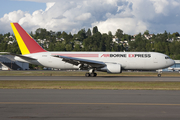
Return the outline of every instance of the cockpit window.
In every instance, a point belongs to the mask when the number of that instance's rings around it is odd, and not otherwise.
[[[170,59],[170,57],[166,56],[165,59]]]

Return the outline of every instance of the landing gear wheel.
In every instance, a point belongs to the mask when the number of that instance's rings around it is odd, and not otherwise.
[[[86,77],[90,77],[90,74],[88,73],[85,74]]]
[[[94,77],[94,73],[91,73],[90,76],[93,77]]]
[[[158,77],[161,77],[161,74],[158,74]]]
[[[97,75],[97,73],[91,73],[90,76],[92,77],[96,77]]]
[[[94,73],[95,76],[94,77],[98,76],[97,75],[97,73]]]
[[[85,76],[88,77],[96,77],[97,75],[97,73],[86,73]]]

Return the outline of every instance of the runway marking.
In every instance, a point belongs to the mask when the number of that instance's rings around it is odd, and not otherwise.
[[[180,106],[180,104],[169,104],[153,103],[69,103],[53,102],[0,102],[1,106],[3,104],[20,105],[122,105],[137,106]]]

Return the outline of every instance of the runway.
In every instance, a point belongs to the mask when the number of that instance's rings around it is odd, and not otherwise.
[[[180,91],[165,91],[143,90],[61,90],[29,89],[0,89],[0,97],[1,95],[0,104],[0,115],[1,119],[6,120],[19,120],[23,119],[34,120],[72,120],[70,119],[77,120],[117,120],[121,119],[126,120],[133,119],[138,120],[142,119],[143,120],[176,120],[180,118],[180,113],[179,115],[180,107]]]
[[[24,119],[43,120],[47,119],[50,120],[82,120],[86,119],[87,120],[117,120],[121,119],[126,120],[132,119],[161,120],[176,120],[180,118],[180,91],[172,91],[150,90],[77,90],[37,89],[0,89],[0,115],[1,119],[6,120],[20,120]],[[110,76],[102,77],[83,77],[75,76],[71,77],[51,76],[0,76],[0,80],[22,80],[51,81],[168,81],[180,81],[179,77],[146,77],[132,76],[130,77],[126,76],[114,77]]]
[[[51,81],[162,81],[173,82],[177,81],[180,82],[180,78],[178,77],[152,77],[136,76],[106,76],[100,77],[102,76],[95,77],[91,77],[75,76],[70,77],[66,76],[0,76],[0,80],[29,80],[44,81],[48,81],[46,80]]]

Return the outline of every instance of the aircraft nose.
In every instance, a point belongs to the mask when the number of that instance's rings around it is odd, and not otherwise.
[[[175,61],[171,59],[170,58],[170,63],[169,61],[170,66],[171,66],[175,64]]]

